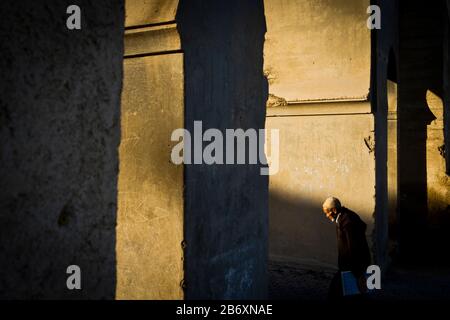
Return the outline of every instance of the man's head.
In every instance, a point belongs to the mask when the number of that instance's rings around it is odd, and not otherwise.
[[[341,204],[339,200],[337,198],[333,197],[328,197],[323,204],[323,212],[326,214],[327,218],[334,222],[341,209]]]

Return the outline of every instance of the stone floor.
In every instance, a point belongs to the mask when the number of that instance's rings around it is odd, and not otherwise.
[[[398,267],[392,267],[382,278],[382,289],[373,294],[371,299],[376,300],[387,301],[424,300],[429,301],[446,299],[450,299],[450,268],[438,267],[418,267],[414,268]],[[327,299],[328,287],[331,280],[334,274],[335,270],[308,266],[304,266],[294,263],[279,262],[271,261],[269,264],[269,299],[278,300],[323,301]]]
[[[333,276],[336,271],[331,269],[326,269],[316,268],[295,263],[269,261],[269,299],[278,300],[326,300],[327,297],[329,284]]]

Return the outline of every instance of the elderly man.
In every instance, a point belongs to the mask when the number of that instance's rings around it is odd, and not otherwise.
[[[367,290],[365,274],[371,260],[368,246],[365,235],[366,225],[357,214],[342,206],[338,198],[330,197],[323,204],[323,211],[328,219],[336,224],[338,248],[338,265],[339,271],[332,280],[330,288],[329,298],[332,299],[342,298],[343,294],[342,289],[341,276],[341,272],[346,271],[351,271],[358,281],[358,286],[361,292],[365,293]]]

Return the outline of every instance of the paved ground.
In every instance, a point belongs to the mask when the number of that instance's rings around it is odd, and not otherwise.
[[[294,263],[279,262],[271,261],[269,264],[269,298],[275,300],[305,300],[309,301],[314,300],[326,300],[328,292],[329,283],[334,275],[335,271],[331,269],[325,269],[315,268]]]
[[[375,300],[390,301],[421,300],[433,301],[432,300],[450,299],[450,268],[426,267],[409,268],[401,267],[392,267],[382,279],[382,289],[376,292],[371,299]],[[327,296],[329,283],[335,272],[331,269],[321,269],[317,267],[303,266],[299,264],[282,262],[275,262],[273,261],[269,263],[269,298],[276,300],[287,300],[320,301],[326,300]]]

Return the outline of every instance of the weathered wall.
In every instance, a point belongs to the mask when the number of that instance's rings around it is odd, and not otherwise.
[[[368,225],[367,234],[369,240],[373,230],[374,192],[374,157],[365,144],[364,139],[373,135],[373,118],[371,114],[345,115],[311,115],[301,113],[296,116],[283,117],[269,116],[266,122],[267,129],[280,129],[280,171],[269,179],[270,198],[270,254],[272,259],[297,261],[302,263],[329,266],[337,266],[337,250],[335,226],[326,219],[322,211],[322,204],[325,198],[331,195],[338,197],[345,206],[357,212]],[[322,109],[327,107],[318,105],[315,109]],[[345,110],[345,104],[338,109]],[[369,104],[365,103],[369,112]]]
[[[260,176],[260,165],[185,165],[184,233],[186,242],[185,257],[185,294],[187,299],[210,298],[236,299],[243,298],[265,298],[267,291],[267,269],[268,181],[266,176]],[[203,121],[203,130],[216,127],[224,132],[226,128],[233,129],[264,128],[267,93],[267,84],[263,74],[263,47],[265,24],[263,2],[258,0],[203,1],[199,0],[181,0],[177,18],[184,56],[185,84],[185,128],[193,132],[194,119]]]
[[[175,17],[177,10],[179,0],[126,0],[126,27],[133,27],[164,23],[171,22],[175,22]]]
[[[444,125],[443,116],[444,106],[443,99],[435,94],[431,91],[427,91],[426,100],[429,107],[435,118],[427,127],[426,159],[427,167],[427,191],[428,195],[427,199],[428,205],[429,215],[428,219],[431,227],[439,227],[439,224],[450,222],[448,215],[450,215],[450,179],[446,172],[446,167],[444,153]]]
[[[181,245],[183,238],[183,167],[173,164],[170,157],[173,144],[170,140],[172,131],[184,125],[183,55],[180,51],[180,42],[175,22],[161,26],[155,24],[174,20],[178,1],[171,2],[135,0],[126,2],[126,28],[125,41],[124,79],[122,98],[121,119],[122,134],[120,148],[120,170],[118,190],[117,261],[117,299],[183,299],[181,284],[183,277],[183,254]],[[142,24],[148,26],[139,28]]]
[[[368,0],[264,0],[268,29],[265,45],[265,70],[270,83],[270,93],[289,101],[322,100],[355,99],[367,99],[370,85],[369,69],[370,71],[370,30],[366,27]]]
[[[270,177],[270,255],[272,259],[295,260],[304,263],[335,267],[337,263],[337,253],[335,229],[322,214],[322,203],[330,194],[339,197],[345,206],[359,213],[368,225],[367,236],[371,243],[373,227],[375,170],[374,157],[366,145],[373,149],[373,138],[374,123],[368,98],[370,83],[371,46],[370,31],[366,26],[368,1],[363,0],[343,1],[313,1],[265,0],[265,7],[268,29],[265,46],[265,71],[269,80],[270,99],[266,124],[269,129],[280,129],[280,172]]]
[[[115,237],[118,157],[120,97],[122,79],[123,31],[124,10],[122,1],[77,1],[82,11],[82,30],[69,31],[66,27],[66,9],[73,1],[2,1],[0,5],[2,14],[0,25],[1,78],[0,113],[1,166],[0,171],[0,298],[114,298],[116,278],[115,261]],[[69,291],[66,286],[66,268],[72,264],[80,265],[82,272],[82,291]]]

